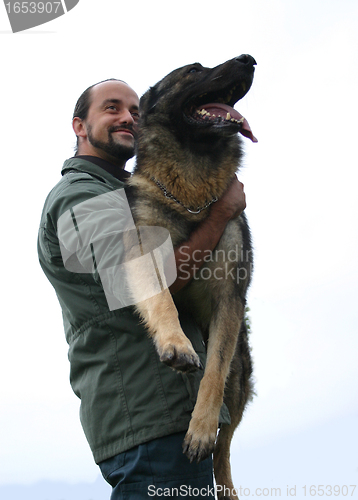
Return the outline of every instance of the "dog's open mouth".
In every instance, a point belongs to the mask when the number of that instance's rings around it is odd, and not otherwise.
[[[246,137],[250,138],[254,142],[258,142],[256,138],[253,134],[248,122],[237,110],[227,105],[219,103],[208,103],[195,109],[192,115],[192,118],[198,121],[205,121],[214,122],[219,125],[225,122],[239,126],[239,132]]]
[[[205,94],[201,95],[196,101],[192,101],[188,108],[186,115],[189,120],[199,125],[202,124],[221,126],[236,126],[239,133],[248,138],[253,142],[259,142],[253,134],[248,122],[238,111],[233,108],[234,104],[243,96],[235,96],[234,88],[230,93],[225,100],[217,94],[213,94],[209,95]],[[209,98],[212,102],[205,101],[205,98]]]

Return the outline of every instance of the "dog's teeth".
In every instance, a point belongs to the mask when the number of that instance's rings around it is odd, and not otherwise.
[[[209,115],[209,113],[204,109],[200,109],[202,110],[198,110],[197,113],[198,114],[202,116]]]
[[[231,117],[230,113],[227,113],[226,118],[226,120],[230,120],[231,118]]]
[[[244,122],[245,118],[243,117],[239,120],[233,118],[232,117],[230,121],[237,124],[242,124]]]

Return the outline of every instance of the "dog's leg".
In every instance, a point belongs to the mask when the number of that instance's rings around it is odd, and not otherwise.
[[[179,371],[190,371],[201,367],[200,360],[191,343],[182,330],[178,317],[178,313],[166,283],[165,267],[164,262],[166,255],[157,252],[155,258],[153,250],[157,248],[157,233],[151,228],[143,228],[148,230],[145,234],[146,238],[143,245],[141,232],[129,231],[125,235],[124,242],[128,258],[127,264],[126,281],[130,296],[141,318],[154,342],[161,361]]]
[[[236,491],[234,487],[231,475],[230,458],[230,446],[233,434],[240,422],[247,402],[252,398],[253,390],[251,379],[252,369],[252,364],[246,326],[244,320],[241,326],[240,333],[235,352],[231,365],[229,375],[226,383],[224,401],[229,410],[231,421],[231,425],[222,424],[218,436],[214,452],[214,470],[217,487],[218,500],[233,500],[237,499]]]
[[[236,300],[233,295],[226,287],[221,288],[216,308],[213,314],[209,329],[208,354],[204,376],[201,382],[195,407],[193,411],[188,431],[184,439],[183,450],[191,461],[195,460],[199,462],[211,454],[214,449],[218,425],[219,414],[223,401],[225,384],[229,371],[232,358],[233,358],[241,323],[244,315],[244,308],[241,302]]]
[[[136,307],[147,328],[150,335],[153,340],[159,355],[160,361],[179,371],[190,371],[202,367],[200,360],[191,343],[182,330],[179,322],[177,310],[170,293],[167,288],[161,292],[148,299],[137,304]]]

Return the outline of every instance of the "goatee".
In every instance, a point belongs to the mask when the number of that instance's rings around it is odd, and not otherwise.
[[[87,130],[88,140],[92,146],[105,152],[109,155],[118,160],[125,162],[134,156],[135,152],[134,146],[126,146],[114,141],[112,134],[114,132],[120,128],[116,127],[110,127],[108,130],[108,141],[106,142],[96,139],[92,134],[92,129],[91,125],[87,125]],[[121,127],[120,129],[126,129],[131,131],[135,135],[132,127]]]

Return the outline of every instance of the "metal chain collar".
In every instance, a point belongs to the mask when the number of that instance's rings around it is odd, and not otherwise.
[[[190,213],[194,214],[198,214],[202,211],[207,208],[212,204],[219,200],[215,196],[212,200],[201,207],[197,207],[196,211],[191,209],[187,207],[179,200],[172,195],[161,182],[151,176],[151,180],[164,192],[165,197],[174,201],[179,204],[184,208]]]

